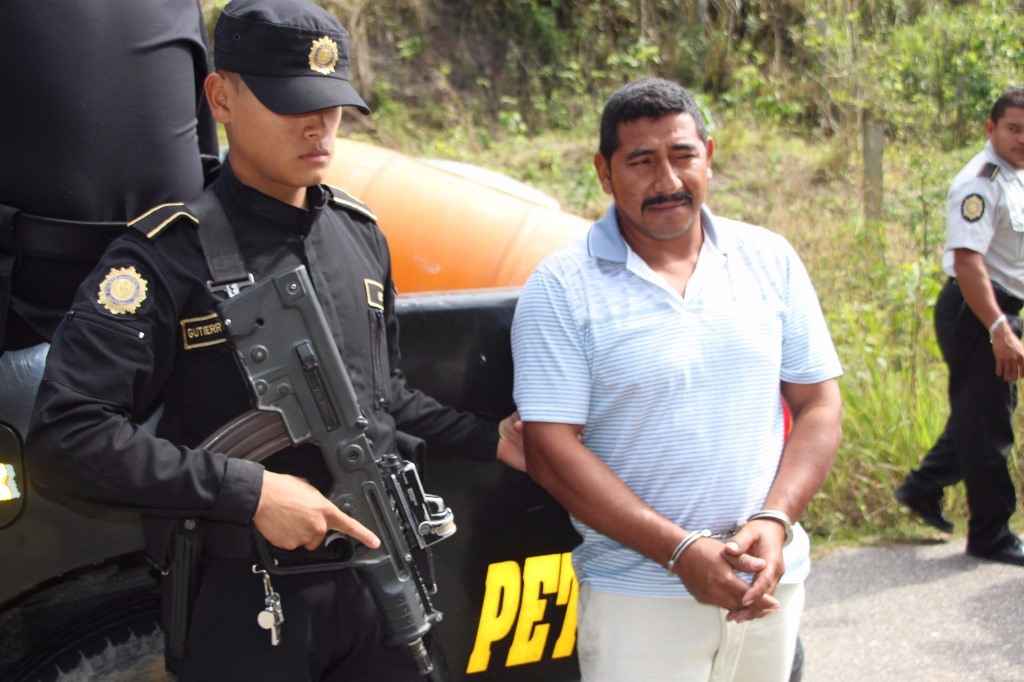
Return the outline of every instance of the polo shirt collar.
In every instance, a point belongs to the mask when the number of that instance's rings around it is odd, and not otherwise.
[[[607,261],[625,264],[630,250],[621,233],[615,204],[613,201],[604,216],[593,224],[588,233],[587,241],[589,254],[596,258]],[[714,214],[704,205],[701,209],[701,221],[705,238],[719,253],[726,254],[735,242],[735,238],[727,228],[715,224]]]

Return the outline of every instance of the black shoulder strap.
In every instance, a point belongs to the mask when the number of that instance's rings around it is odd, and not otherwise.
[[[337,206],[356,211],[374,222],[378,222],[377,216],[370,210],[368,206],[358,199],[338,188],[333,186],[327,185],[331,198],[331,204]]]
[[[212,291],[224,291],[230,296],[237,294],[239,289],[253,283],[253,276],[246,269],[233,229],[228,220],[218,199],[212,190],[208,189],[185,205],[199,219],[198,234],[212,278],[208,284]]]
[[[990,162],[983,165],[978,175],[980,177],[985,177],[993,181],[996,179],[1000,171],[1000,166]]]
[[[195,223],[199,222],[197,217],[191,213],[185,203],[176,202],[161,204],[150,209],[141,215],[129,221],[127,227],[136,230],[151,240],[156,238],[163,233],[165,229],[174,224],[180,219],[187,219]]]

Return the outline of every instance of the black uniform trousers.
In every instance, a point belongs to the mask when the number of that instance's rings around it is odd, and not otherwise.
[[[995,375],[995,362],[987,329],[968,307],[955,280],[950,279],[940,292],[934,310],[937,339],[944,359],[949,369],[948,393],[950,402],[950,414],[943,432],[919,465],[906,479],[906,484],[917,496],[941,502],[943,488],[964,480],[970,512],[967,546],[972,552],[985,553],[1001,550],[1014,539],[1007,522],[1016,509],[1016,493],[1006,464],[1014,439],[1011,418],[1016,402],[1016,385]],[[996,285],[996,296],[1001,309],[1008,315],[1017,316],[1023,303]],[[1015,318],[1014,328],[1020,333]]]
[[[203,555],[202,582],[190,624],[188,657],[173,666],[181,682],[229,682],[235,680],[250,682],[423,682],[404,646],[387,646],[384,623],[367,587],[353,569],[271,577],[274,589],[280,593],[284,618],[279,645],[272,645],[270,633],[259,626],[256,618],[264,606],[263,578],[254,572],[252,559]]]

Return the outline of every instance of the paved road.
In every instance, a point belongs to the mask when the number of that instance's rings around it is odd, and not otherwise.
[[[1024,568],[977,560],[964,554],[962,536],[948,542],[844,549],[817,560],[807,585],[807,604],[800,632],[805,648],[804,682],[939,682],[1024,682]]]

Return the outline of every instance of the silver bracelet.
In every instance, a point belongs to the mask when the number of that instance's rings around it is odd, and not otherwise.
[[[667,575],[670,576],[674,575],[673,568],[675,564],[687,548],[699,539],[703,538],[712,537],[712,532],[708,529],[696,531],[692,531],[676,546],[667,562],[666,567]]]
[[[782,524],[785,531],[784,547],[789,545],[793,538],[792,522],[786,514],[780,511],[774,510],[763,510],[750,516],[747,520],[747,522],[758,519],[770,519]]]
[[[994,333],[997,328],[1004,323],[1008,322],[1006,314],[1000,314],[992,324],[988,328],[990,340],[990,344],[994,344]]]

